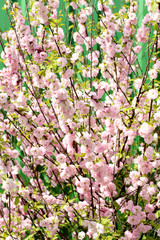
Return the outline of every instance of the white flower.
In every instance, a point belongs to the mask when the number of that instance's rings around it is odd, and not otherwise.
[[[8,240],[12,240],[12,238],[13,237],[9,236],[5,239]]]
[[[11,179],[8,178],[6,181],[3,181],[2,188],[7,191],[10,192],[15,192],[13,191],[17,190],[17,186],[15,182]]]
[[[154,115],[154,119],[159,122],[160,122],[160,111],[156,112]]]
[[[10,6],[10,2],[11,1],[7,0],[6,1],[4,5],[4,8],[9,8]]]
[[[31,230],[32,226],[32,224],[31,220],[27,218],[28,219],[25,219],[22,223],[22,227],[28,229],[26,230]]]
[[[158,229],[157,232],[158,236],[160,236],[160,229]]]
[[[85,232],[82,231],[78,233],[78,239],[81,240],[84,238],[85,238]]]
[[[102,224],[98,223],[96,225],[97,231],[98,233],[103,234],[104,232],[104,226]]]
[[[14,175],[18,174],[19,169],[18,168],[17,166],[12,166],[12,174]]]
[[[121,52],[122,50],[122,46],[118,44],[116,46],[116,52]]]
[[[157,77],[157,71],[155,69],[151,69],[148,73],[151,79],[156,79]]]
[[[93,233],[93,239],[95,239],[99,236],[98,235],[97,233]]]
[[[150,89],[147,94],[148,99],[152,99],[152,100],[157,98],[158,96],[158,91],[155,89]]]
[[[142,83],[142,79],[136,79],[133,84],[134,88],[138,90],[140,89]]]
[[[8,95],[6,95],[8,94],[3,92],[1,93],[0,94],[0,104],[2,104],[6,103]]]
[[[109,0],[109,5],[113,5],[112,6],[116,3],[114,3],[113,0]]]

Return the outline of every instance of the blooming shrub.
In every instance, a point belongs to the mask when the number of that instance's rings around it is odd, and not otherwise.
[[[159,148],[160,100],[158,75],[160,67],[160,61],[158,57],[160,44],[159,35],[159,1],[145,0],[148,11],[139,27],[137,14],[139,10],[138,1],[126,0],[120,10],[115,11],[114,1],[98,1],[98,3],[83,0],[65,1],[66,17],[69,22],[68,37],[65,33],[59,9],[59,0],[31,0],[25,19],[18,4],[7,1],[4,7],[10,20],[11,30],[2,33],[1,42],[3,49],[1,56],[5,67],[0,71],[0,147],[1,151],[0,166],[0,182],[1,186],[0,203],[0,237],[7,240],[14,239],[107,239],[135,240],[142,239],[159,239],[160,233],[159,211],[160,203],[160,157]],[[144,44],[147,57],[145,69],[142,69],[139,58]]]

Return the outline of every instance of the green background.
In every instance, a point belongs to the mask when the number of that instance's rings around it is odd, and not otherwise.
[[[9,21],[7,15],[4,10],[2,10],[3,5],[4,7],[5,1],[6,0],[0,0],[0,17],[1,21],[0,22],[0,26],[1,32],[5,32],[4,31],[9,29],[10,27]],[[138,27],[140,26],[143,18],[147,11],[147,9],[145,5],[145,0],[139,0],[139,10],[137,14],[138,19]],[[139,59],[140,65],[143,70],[145,69],[147,58],[146,60],[145,48],[143,48],[139,55]],[[62,9],[62,14],[64,17],[63,21],[67,24],[67,27],[69,27],[69,21],[68,23],[65,17],[66,15],[64,8],[65,6],[65,2],[64,0],[60,0],[60,5],[59,9]],[[26,5],[25,0],[18,0],[19,5],[20,5],[24,16],[26,16]],[[115,4],[115,11],[117,11],[121,6],[124,1],[120,0],[114,0]],[[96,13],[94,17],[96,23],[96,21],[98,21]],[[97,4],[98,0],[95,0],[94,2],[97,7]],[[2,62],[1,64],[0,62],[0,68],[4,67],[3,66]],[[0,45],[0,52],[2,51],[2,47]],[[12,2],[16,2],[18,1],[12,0]],[[29,1],[27,0],[26,0],[27,2]],[[65,31],[64,31],[65,33],[67,32]],[[69,38],[69,33],[68,36]]]

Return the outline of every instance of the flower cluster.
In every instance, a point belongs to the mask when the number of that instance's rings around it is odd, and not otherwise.
[[[160,131],[159,84],[157,80],[160,68],[160,61],[158,57],[158,50],[160,46],[159,29],[159,10],[157,2],[146,0],[148,12],[143,19],[141,25],[137,27],[139,10],[138,1],[128,0],[116,13],[114,1],[98,1],[97,5],[85,0],[65,1],[65,27],[62,23],[59,0],[31,0],[25,19],[20,8],[17,3],[5,3],[5,9],[11,20],[11,29],[3,33],[0,39],[3,50],[1,57],[5,66],[0,72],[0,182],[1,186],[0,197],[0,238],[7,239],[78,239],[112,239],[131,240],[146,239],[160,236],[159,221],[160,193],[160,145],[158,136]],[[141,64],[140,59],[143,49],[143,43],[148,55],[145,70]],[[64,31],[69,26],[68,33]]]

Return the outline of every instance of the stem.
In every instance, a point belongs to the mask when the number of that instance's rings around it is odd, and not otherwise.
[[[94,218],[94,208],[93,195],[92,183],[91,172],[89,178],[90,178],[90,182],[91,196],[91,201],[92,215],[93,220]]]
[[[32,35],[32,30],[30,22],[29,13],[27,0],[25,0],[25,4],[27,13],[27,15],[28,22],[30,29]]]

